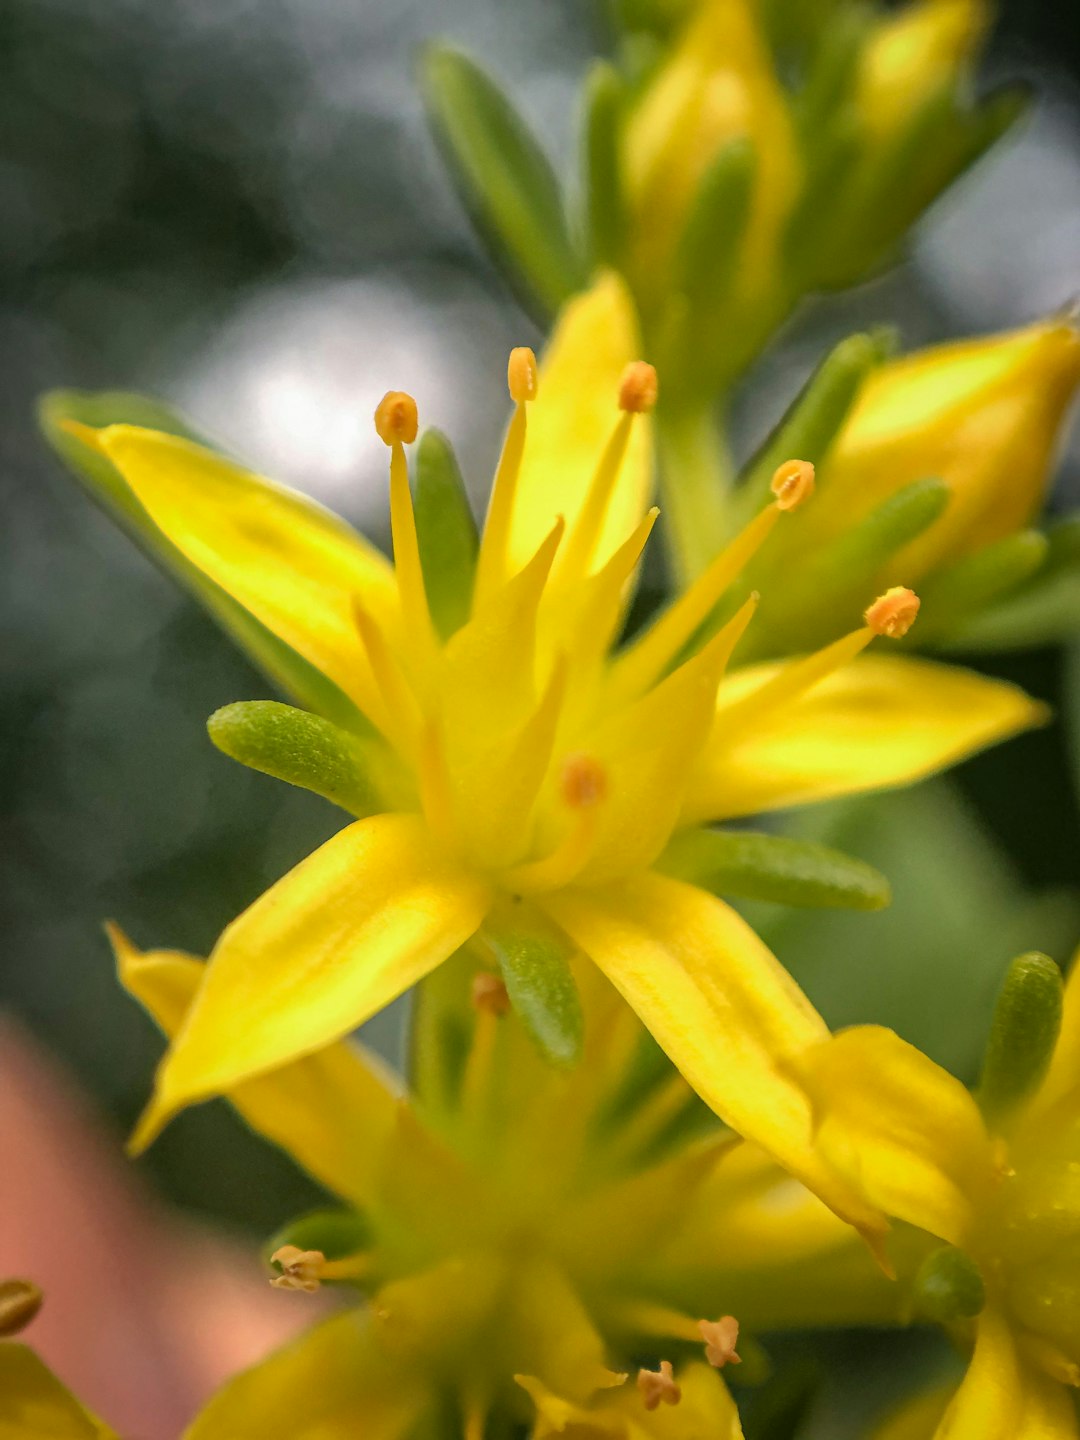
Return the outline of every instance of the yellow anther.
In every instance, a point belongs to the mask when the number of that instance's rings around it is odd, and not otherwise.
[[[470,996],[472,1005],[477,1011],[499,1017],[505,1015],[510,1007],[509,996],[505,985],[501,978],[490,971],[480,970],[475,975],[472,982]]]
[[[918,596],[911,590],[905,587],[897,586],[889,589],[866,610],[864,617],[867,627],[876,635],[894,639],[900,638],[907,634],[917,617],[921,603]]]
[[[627,365],[621,377],[619,391],[619,407],[624,411],[634,413],[646,413],[652,410],[656,403],[658,394],[658,379],[656,369],[649,363],[642,361],[634,361]]]
[[[326,1268],[325,1254],[317,1250],[303,1250],[293,1245],[284,1245],[273,1253],[270,1261],[279,1266],[282,1272],[272,1278],[271,1285],[277,1288],[313,1293],[318,1290]]]
[[[43,1302],[42,1291],[30,1281],[15,1279],[0,1281],[0,1337],[10,1337],[19,1333],[35,1318]]]
[[[523,346],[512,349],[509,356],[507,376],[509,392],[512,400],[518,405],[535,399],[538,387],[538,371],[536,358],[532,348]]]
[[[416,402],[413,397],[404,392],[391,391],[386,393],[375,410],[374,418],[376,431],[385,444],[391,446],[396,442],[411,444],[416,438],[418,431],[418,414]]]
[[[681,1399],[682,1394],[680,1386],[675,1381],[671,1362],[664,1360],[660,1362],[659,1370],[654,1372],[644,1368],[639,1370],[637,1378],[637,1386],[646,1410],[653,1411],[662,1403],[669,1405],[677,1405]]]
[[[585,754],[569,756],[564,762],[560,777],[560,791],[566,804],[574,810],[591,809],[603,801],[607,792],[607,776],[603,767],[595,758]]]
[[[771,481],[770,487],[776,499],[777,508],[783,511],[789,511],[796,508],[812,496],[815,486],[815,467],[811,462],[795,459],[782,463],[775,471]]]
[[[739,1322],[732,1316],[726,1315],[715,1321],[702,1320],[698,1324],[698,1328],[704,1342],[706,1357],[709,1364],[719,1369],[730,1363],[735,1364],[741,1363],[741,1358],[737,1353],[735,1347],[737,1343],[739,1331]]]

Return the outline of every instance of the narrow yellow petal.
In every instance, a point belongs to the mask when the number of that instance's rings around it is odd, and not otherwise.
[[[400,1102],[394,1086],[376,1058],[354,1043],[340,1042],[236,1086],[227,1097],[255,1130],[286,1150],[308,1173],[333,1192],[359,1206],[370,1202],[380,1150],[394,1123]],[[147,1010],[170,1040],[181,1028],[207,971],[204,961],[176,951],[139,951],[115,925],[108,928],[122,984]]]
[[[818,1144],[837,1169],[859,1187],[870,1205],[962,1248],[969,1242],[972,1218],[998,1178],[993,1145],[974,1099],[961,1083],[889,1029],[863,1025],[844,1031],[802,1055],[798,1069],[813,1099]]]
[[[182,1440],[323,1440],[357,1434],[368,1440],[396,1440],[411,1430],[433,1397],[414,1367],[403,1365],[382,1345],[378,1323],[370,1311],[351,1310],[322,1323],[259,1364],[228,1381],[186,1431]]]
[[[624,883],[542,897],[547,912],[604,971],[696,1091],[737,1132],[759,1143],[843,1216],[869,1231],[880,1231],[880,1215],[821,1158],[813,1143],[809,1097],[790,1069],[795,1055],[827,1038],[826,1026],[792,979],[747,925],[725,903],[691,886],[649,874]]]
[[[86,1410],[29,1347],[20,1343],[0,1343],[0,1440],[117,1440],[116,1434]]]
[[[355,596],[380,617],[394,614],[397,606],[393,573],[385,559],[345,524],[307,498],[261,478],[188,441],[122,424],[98,432],[100,445],[163,533],[188,559],[272,631],[334,681],[363,708],[371,692],[368,668],[353,625],[352,602]]]
[[[336,835],[269,890],[225,930],[209,960],[208,971],[196,1001],[159,1072],[155,1100],[137,1138],[142,1144],[180,1107],[209,1095],[228,1092],[240,1083],[317,1050],[354,1029],[441,962],[476,931],[490,902],[487,886],[438,854],[418,817],[384,815],[357,822]]]
[[[542,361],[537,397],[530,407],[528,439],[518,477],[509,537],[510,569],[522,567],[544,539],[557,516],[563,515],[571,535],[586,503],[592,477],[618,417],[619,382],[626,365],[642,354],[633,306],[622,280],[610,274],[601,277],[591,290],[566,305]],[[649,501],[651,486],[651,419],[643,415],[636,419],[594,552],[594,565],[601,565],[639,522]]]
[[[1006,1318],[991,1305],[978,1318],[974,1354],[964,1379],[934,1434],[933,1440],[1076,1440],[1079,1432],[1074,1404],[1066,1387],[1038,1373],[1020,1357]]]
[[[685,823],[745,815],[841,795],[911,783],[1002,739],[1046,722],[1048,711],[1016,687],[961,668],[905,657],[867,655],[827,677],[788,704],[773,709],[729,743],[726,717],[777,676],[782,667],[770,663],[732,671],[721,685],[716,723],[690,788],[682,817]]]
[[[1073,958],[1065,988],[1061,1029],[1048,1072],[1032,1104],[1032,1111],[1043,1113],[1069,1095],[1080,1092],[1080,950]]]

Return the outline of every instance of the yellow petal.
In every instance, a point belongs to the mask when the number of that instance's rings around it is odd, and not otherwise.
[[[135,1142],[145,1142],[175,1110],[322,1048],[358,1026],[446,958],[478,928],[490,901],[487,887],[436,853],[422,823],[416,817],[385,815],[359,821],[340,832],[275,885],[225,930],[210,958],[207,975],[188,1018],[161,1067],[154,1101]]]
[[[515,1377],[519,1385],[529,1394],[537,1413],[530,1440],[546,1440],[557,1435],[568,1440],[595,1440],[599,1436],[609,1436],[616,1440],[742,1440],[743,1433],[734,1401],[717,1371],[700,1361],[682,1367],[675,1375],[682,1393],[679,1404],[646,1411],[636,1385],[627,1376],[622,1384],[601,1390],[588,1402],[578,1403],[533,1375],[521,1374]]]
[[[253,1368],[232,1379],[219,1391],[185,1433],[182,1440],[344,1440],[358,1434],[369,1440],[395,1440],[411,1428],[432,1398],[415,1368],[403,1369],[380,1343],[379,1327],[372,1314],[353,1310],[324,1322]]]
[[[1074,956],[1065,987],[1061,1029],[1048,1072],[1030,1108],[1041,1114],[1070,1094],[1080,1093],[1080,951]]]
[[[869,1440],[931,1440],[947,1406],[952,1397],[952,1387],[936,1389],[917,1396],[907,1402],[881,1425],[874,1430]]]
[[[298,1164],[328,1189],[360,1206],[370,1201],[381,1149],[394,1124],[399,1102],[394,1087],[376,1059],[354,1043],[339,1042],[236,1087],[227,1096],[253,1129],[286,1150]],[[179,1032],[207,971],[204,961],[175,951],[140,952],[116,927],[109,927],[121,983],[139,1000],[170,1039]]]
[[[918,0],[879,20],[864,51],[858,73],[856,102],[863,121],[875,141],[887,141],[918,116],[919,109],[948,86],[952,88],[967,69],[993,16],[987,0]]]
[[[763,716],[749,729],[730,737],[725,730],[725,710],[760,688],[779,672],[778,664],[755,665],[730,673],[721,685],[718,711],[710,742],[688,791],[682,819],[686,823],[750,814],[837,796],[910,783],[923,778],[987,746],[1047,720],[1047,710],[1016,687],[964,669],[906,657],[866,655],[818,683],[809,692]]]
[[[995,1162],[992,1144],[975,1100],[959,1081],[893,1032],[878,1026],[860,1026],[844,1031],[804,1054],[798,1067],[813,1098],[819,1145],[840,1173],[845,1174],[873,1206],[962,1248],[968,1240],[972,1220],[995,1182]]]
[[[188,441],[130,426],[112,426],[98,433],[98,442],[162,532],[192,563],[363,707],[371,694],[370,672],[353,622],[353,599],[358,597],[366,609],[381,618],[396,613],[396,591],[392,568],[360,535],[306,497],[261,478]]]
[[[29,1347],[20,1343],[0,1343],[0,1440],[116,1440],[115,1433],[95,1418],[76,1399]]]
[[[537,397],[529,406],[527,439],[516,490],[509,542],[511,569],[521,568],[535,552],[561,514],[571,535],[582,510],[593,474],[620,415],[618,407],[619,382],[625,365],[642,356],[631,299],[620,279],[610,273],[565,307],[541,364]],[[627,538],[644,513],[651,491],[650,418],[638,416],[594,553],[594,570]]]
[[[991,1305],[978,1318],[975,1350],[965,1378],[933,1436],[933,1440],[1076,1440],[1079,1431],[1072,1399],[1064,1386],[1038,1373],[1019,1356],[1006,1319]]]
[[[647,873],[628,882],[543,897],[544,907],[615,985],[699,1095],[736,1131],[761,1145],[848,1220],[870,1230],[879,1228],[880,1217],[822,1160],[813,1143],[809,1097],[790,1069],[797,1053],[826,1039],[827,1027],[788,974],[741,918],[719,899],[683,883]]]

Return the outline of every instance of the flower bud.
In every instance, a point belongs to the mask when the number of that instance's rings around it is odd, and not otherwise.
[[[857,104],[864,126],[874,140],[884,141],[902,131],[916,116],[921,106],[938,94],[961,83],[989,25],[990,12],[985,0],[923,0],[895,11],[878,24],[863,54],[857,84]]]
[[[893,557],[889,571],[910,585],[938,566],[972,553],[1025,527],[1040,509],[1066,413],[1080,380],[1080,336],[1071,324],[1055,319],[1009,333],[927,349],[887,364],[870,375],[820,474],[818,494],[802,522],[803,545],[826,543],[849,530],[883,502],[917,480],[935,477],[949,487],[949,500],[941,516]]]

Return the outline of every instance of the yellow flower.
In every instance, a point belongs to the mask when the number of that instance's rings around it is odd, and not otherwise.
[[[359,740],[370,761],[370,810],[293,870],[223,932],[196,1004],[160,1070],[155,1098],[136,1135],[142,1146],[176,1110],[319,1050],[349,1032],[464,946],[528,970],[537,952],[580,951],[602,969],[709,1105],[736,1130],[758,1141],[845,1215],[871,1230],[876,1222],[817,1160],[807,1100],[786,1062],[826,1036],[824,1024],[781,966],[734,911],[708,891],[662,873],[665,847],[676,832],[777,806],[909,781],[1041,719],[1041,710],[1016,689],[941,665],[859,653],[897,618],[892,602],[870,607],[868,623],[819,652],[791,663],[724,671],[756,604],[753,596],[704,644],[694,640],[757,548],[810,488],[810,477],[781,467],[775,500],[647,630],[614,654],[631,581],[656,513],[648,510],[647,414],[656,379],[639,361],[625,293],[608,279],[565,313],[538,385],[531,352],[514,351],[509,369],[514,410],[492,493],[467,622],[443,640],[430,617],[403,445],[417,434],[414,402],[394,392],[380,405],[376,423],[391,449],[390,503],[395,565],[314,505],[185,440],[124,425],[83,432],[107,456],[166,539],[200,572],[335,684],[371,722]]]
[[[969,65],[992,19],[986,0],[923,0],[903,7],[878,22],[861,57],[857,82],[857,105],[868,134],[879,143],[899,134],[916,116],[921,105],[954,87]]]
[[[941,1440],[1074,1440],[1080,1432],[1069,1387],[1080,1386],[1080,966],[1069,979],[1056,1046],[1021,1049],[1027,1082],[1012,1094],[991,1088],[984,1073],[982,1108],[963,1085],[890,1031],[862,1026],[837,1035],[805,1062],[821,1118],[819,1140],[825,1152],[882,1210],[955,1246],[977,1266],[986,1301],[974,1322],[974,1350],[967,1374],[934,1433]],[[1042,956],[1017,961],[1053,994],[1050,963]],[[1029,1030],[1045,1034],[1036,1009],[1021,998],[1014,1013]]]
[[[117,1440],[116,1434],[87,1411],[26,1344],[0,1341],[0,1440]]]
[[[856,1241],[863,1272],[835,1286],[836,1254],[847,1254],[855,1233],[754,1147],[738,1144],[715,1124],[691,1134],[684,1123],[699,1105],[683,1078],[657,1058],[634,1016],[594,971],[581,973],[589,1023],[581,1065],[558,1071],[539,1056],[489,970],[479,974],[463,955],[446,967],[419,998],[416,1094],[403,1097],[369,1054],[346,1040],[238,1086],[227,1096],[249,1125],[281,1146],[359,1215],[360,1249],[331,1255],[316,1248],[320,1233],[339,1234],[323,1215],[303,1218],[271,1257],[284,1273],[272,1282],[301,1292],[342,1279],[364,1306],[333,1318],[223,1388],[189,1430],[187,1440],[317,1440],[363,1432],[388,1440],[450,1410],[457,1434],[480,1436],[487,1420],[532,1421],[537,1439],[553,1434],[741,1440],[737,1412],[718,1371],[754,1354],[752,1336],[741,1342],[727,1296],[738,1293],[750,1323],[773,1327],[847,1315],[842,1290],[863,1295],[868,1285],[892,1289]],[[121,979],[170,1036],[179,1032],[200,991],[204,962],[176,952],[139,952],[116,930],[112,935]]]
[[[751,216],[742,251],[749,273],[742,278],[752,288],[768,278],[775,265],[778,234],[798,191],[800,172],[794,133],[786,98],[754,6],[747,0],[702,0],[632,111],[628,125],[623,157],[633,240],[630,267],[643,298],[655,297],[670,266],[672,253],[704,176],[726,143],[746,138],[753,146],[756,169]]]

